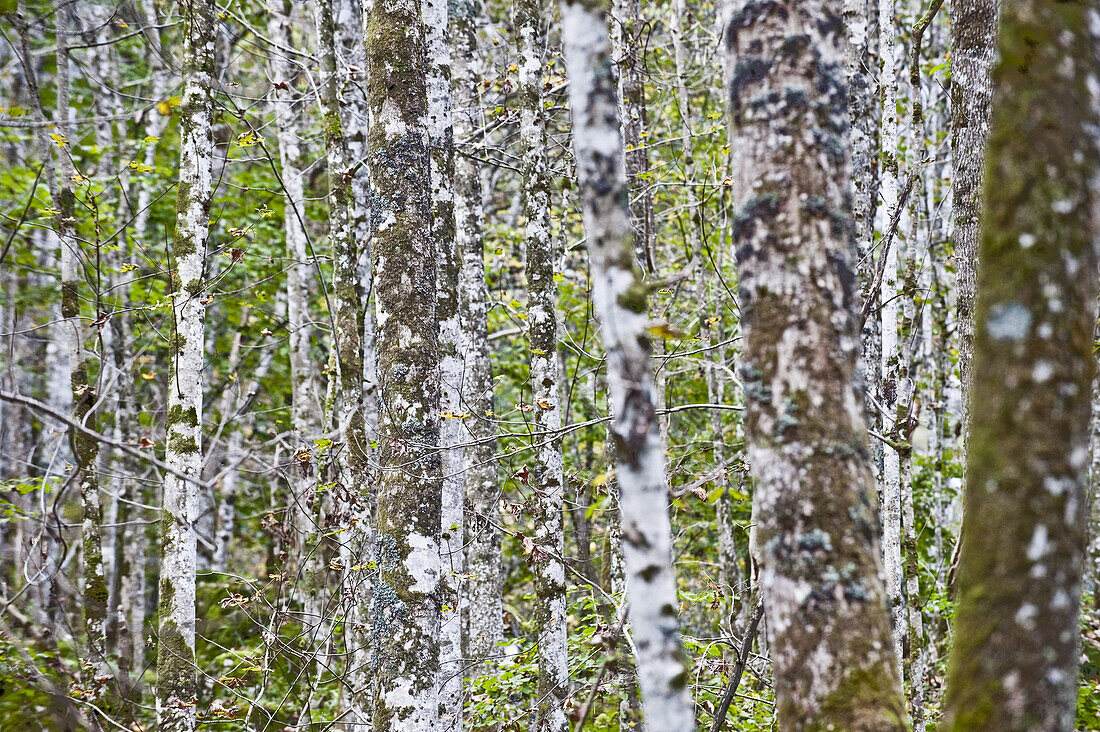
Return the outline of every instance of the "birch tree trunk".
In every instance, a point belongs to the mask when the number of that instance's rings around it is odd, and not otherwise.
[[[440,369],[440,441],[442,465],[441,538],[441,599],[439,679],[440,729],[457,731],[462,729],[463,693],[462,627],[459,600],[463,569],[463,506],[465,494],[464,459],[465,430],[461,419],[463,366],[459,306],[459,264],[455,241],[455,157],[451,95],[451,58],[447,35],[449,14],[446,0],[421,0],[427,54],[426,81],[428,112],[428,133],[431,164],[432,234],[437,250],[437,318],[439,325]]]
[[[475,678],[492,670],[500,653],[497,644],[503,639],[503,617],[499,489],[496,477],[492,377],[487,334],[487,302],[482,232],[482,190],[480,166],[474,155],[482,149],[482,118],[478,88],[482,75],[477,46],[477,22],[480,12],[478,3],[469,3],[453,8],[453,80],[455,135],[470,153],[455,157],[455,191],[456,247],[461,261],[459,307],[464,362],[463,411],[466,430],[465,475],[466,596],[463,601],[464,651],[470,675]]]
[[[956,301],[960,375],[963,392],[963,441],[964,451],[969,429],[969,394],[974,343],[974,317],[981,215],[981,196],[986,145],[988,140],[993,89],[991,74],[995,56],[1000,0],[954,0],[950,4],[952,26],[951,49],[952,239],[954,244],[957,279]]]
[[[157,666],[157,713],[159,728],[165,732],[195,729],[197,683],[195,661],[196,541],[194,530],[198,507],[198,481],[202,467],[201,446],[204,328],[203,280],[212,190],[213,137],[212,128],[216,17],[213,1],[190,0],[184,7],[184,97],[180,109],[181,158],[175,235],[171,252],[175,265],[172,278],[175,331],[172,340],[173,362],[168,397],[166,463],[189,479],[166,473],[162,503],[159,635]]]
[[[378,367],[381,393],[378,453],[381,470],[378,498],[378,574],[371,615],[376,641],[376,682],[374,728],[413,732],[435,730],[439,716],[437,688],[439,665],[441,493],[439,443],[440,403],[436,265],[437,248],[431,234],[431,182],[428,146],[425,48],[420,0],[397,0],[371,9],[368,30],[368,98],[372,124],[368,137],[368,161],[377,222],[374,244]]]
[[[636,660],[647,727],[656,730],[693,729],[693,703],[687,688],[688,675],[679,636],[676,580],[671,561],[671,531],[668,514],[668,486],[664,465],[664,451],[657,417],[647,314],[647,291],[636,263],[619,126],[617,98],[609,44],[607,2],[579,3],[566,0],[562,5],[564,55],[569,79],[576,167],[591,263],[592,295],[607,358],[612,419],[611,430],[616,450],[623,546],[631,620],[637,652]]]
[[[860,349],[855,316],[856,285],[850,262],[852,236],[846,72],[841,7],[818,0],[802,3],[796,9],[752,0],[736,5],[725,37],[734,67],[730,84],[732,177],[735,217],[732,234],[739,267],[744,343],[742,375],[748,406],[746,426],[749,462],[755,478],[753,545],[766,612],[780,726],[786,729],[907,729],[897,656],[892,647],[880,555],[871,466],[860,397],[853,384]]]
[[[1045,3],[1032,0],[1010,0],[1003,8],[984,193],[972,385],[967,487],[958,576],[958,610],[945,704],[944,729],[1072,730],[1075,726],[1079,599],[1087,517],[1086,493],[1092,381],[1096,370],[1093,342],[1098,288],[1097,223],[1100,152],[1095,132],[1100,121],[1100,47],[1095,4],[1083,2]]]
[[[896,426],[900,395],[907,383],[900,367],[901,354],[898,337],[899,304],[898,265],[900,244],[894,244],[884,236],[884,247],[879,256],[886,259],[880,266],[883,272],[879,291],[881,339],[880,362],[881,431],[894,443],[883,446],[883,469],[881,479],[881,494],[885,580],[896,659],[902,659],[906,628],[901,549],[901,463]],[[881,140],[882,175],[881,179],[882,209],[881,221],[888,226],[899,205],[899,184],[898,83],[897,79],[899,54],[896,37],[897,33],[895,0],[878,0],[879,46],[882,60],[881,85],[883,89]]]
[[[620,120],[630,204],[631,223],[634,233],[634,248],[636,260],[643,272],[653,272],[655,268],[655,255],[653,251],[655,227],[652,193],[648,182],[649,160],[646,135],[647,129],[646,104],[642,74],[639,40],[645,29],[641,16],[640,0],[612,0],[610,12],[614,20],[609,26],[614,65],[618,67],[618,112]]]
[[[315,370],[311,353],[311,343],[314,336],[309,306],[313,273],[305,222],[303,174],[301,166],[299,103],[295,82],[298,73],[286,49],[295,48],[293,4],[285,0],[268,18],[268,35],[279,46],[273,49],[268,63],[272,81],[274,124],[279,157],[281,182],[284,189],[284,227],[286,240],[287,272],[287,322],[291,393],[291,426],[294,431],[297,451],[313,448],[312,438],[319,432],[321,407]],[[295,470],[292,488],[295,506],[299,507],[300,518],[304,519],[312,499],[315,479],[309,470]],[[298,528],[308,533],[308,527],[300,519]]]
[[[96,418],[93,410],[99,398],[92,374],[99,366],[95,351],[85,347],[86,332],[96,333],[95,328],[86,329],[81,317],[81,241],[77,234],[74,183],[79,179],[71,151],[73,135],[70,123],[70,100],[71,78],[68,37],[73,32],[71,7],[59,2],[54,5],[57,27],[57,130],[63,141],[59,143],[58,188],[56,231],[61,244],[61,313],[70,370],[70,385],[72,396],[72,420],[96,430]],[[81,601],[90,664],[96,668],[96,675],[106,680],[108,669],[106,654],[106,616],[108,595],[101,546],[101,514],[98,467],[99,442],[72,428],[69,437],[74,459],[82,506],[81,554],[84,583]]]
[[[123,530],[120,591],[119,624],[125,624],[129,636],[130,666],[139,680],[145,667],[146,639],[145,630],[146,567],[148,544],[145,526],[141,519],[149,514],[138,510],[137,504],[152,502],[147,499],[148,489],[138,480],[132,478],[126,481],[119,499],[131,508],[131,518]],[[153,52],[150,56],[153,98],[162,99],[168,86],[167,71],[162,63],[163,51],[155,2],[144,0],[140,7],[144,21],[149,29],[147,36]],[[117,387],[122,395],[133,393],[133,338],[128,317],[112,318],[112,327],[116,329],[116,356],[125,362],[118,365],[120,375]],[[139,184],[132,200],[136,200],[132,230],[139,239],[146,237],[153,187]],[[159,138],[167,122],[168,117],[149,111],[143,121],[146,138]],[[137,430],[137,415],[130,404],[124,412],[122,403],[115,420],[125,436],[127,430]],[[150,143],[144,150],[143,165],[154,167],[157,143]],[[124,310],[129,299],[128,287],[120,287],[120,309]],[[123,457],[123,465],[133,465],[132,461]],[[127,475],[136,476],[136,472],[124,471]]]
[[[524,240],[527,274],[531,396],[534,404],[535,464],[530,483],[535,499],[533,547],[530,556],[535,577],[535,621],[538,632],[539,673],[538,704],[535,728],[538,732],[566,732],[568,725],[564,704],[570,688],[567,650],[564,514],[564,469],[560,432],[562,424],[558,364],[557,286],[555,279],[555,250],[550,218],[552,181],[547,156],[546,116],[542,91],[546,48],[544,21],[548,10],[540,0],[514,0],[513,11],[519,49],[518,87],[523,168]]]

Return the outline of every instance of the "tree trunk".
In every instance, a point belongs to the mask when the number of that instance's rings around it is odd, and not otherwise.
[[[855,280],[849,259],[853,249],[843,25],[840,6],[813,0],[788,13],[785,6],[751,1],[736,6],[725,37],[734,67],[730,84],[734,211],[733,241],[738,257],[744,342],[742,375],[748,406],[746,426],[749,460],[755,480],[753,543],[766,612],[780,726],[786,729],[907,729],[897,656],[892,649],[879,546],[871,466],[860,397],[853,384],[859,350]]]
[[[657,730],[693,728],[693,703],[687,690],[688,674],[679,637],[676,579],[671,561],[671,534],[663,447],[657,418],[647,313],[647,291],[636,263],[618,116],[617,94],[609,44],[607,3],[577,3],[567,0],[562,5],[564,55],[569,79],[576,167],[591,263],[592,295],[607,358],[612,419],[611,430],[616,450],[623,546],[632,627],[637,648],[637,665],[647,727]]]
[[[465,453],[466,505],[465,533],[467,590],[463,605],[465,635],[463,655],[472,678],[491,671],[501,651],[496,647],[503,637],[502,581],[499,491],[496,476],[492,376],[487,328],[487,297],[482,232],[482,190],[480,165],[473,155],[481,153],[483,130],[478,86],[484,73],[477,63],[476,22],[480,12],[477,2],[456,7],[453,24],[455,139],[464,141],[469,153],[455,157],[455,192],[456,246],[461,259],[459,308],[464,360],[463,409],[467,446]]]
[[[960,376],[963,390],[963,446],[965,450],[969,425],[971,366],[974,349],[974,311],[976,292],[984,162],[989,130],[993,89],[991,74],[995,56],[1000,0],[954,0],[950,4],[952,25],[951,54],[952,235],[957,282],[956,302]]]
[[[59,143],[58,188],[56,231],[61,244],[61,313],[70,370],[73,421],[96,430],[95,408],[99,399],[93,372],[99,368],[96,350],[85,346],[86,333],[96,336],[96,328],[87,329],[81,316],[82,279],[80,273],[82,253],[81,240],[76,230],[76,203],[74,184],[79,180],[71,149],[73,135],[70,123],[71,63],[68,50],[68,36],[73,32],[71,7],[59,2],[55,7],[57,29],[57,133],[64,141]],[[81,601],[89,662],[95,667],[97,676],[104,677],[109,673],[106,654],[106,617],[108,593],[102,557],[98,462],[99,442],[75,430],[70,430],[69,436],[82,505],[81,555],[84,580]],[[98,296],[93,292],[92,303],[98,302]]]
[[[441,493],[439,443],[440,389],[435,242],[430,234],[431,182],[428,145],[425,46],[419,0],[398,0],[373,7],[368,25],[368,98],[372,124],[368,137],[368,160],[377,225],[374,241],[378,369],[381,390],[378,455],[381,471],[377,504],[378,574],[371,614],[376,641],[374,728],[412,732],[435,729],[439,715],[437,690],[439,663]]]
[[[463,506],[465,494],[464,447],[466,436],[461,413],[463,367],[459,305],[459,263],[455,240],[455,156],[451,99],[451,56],[448,41],[448,8],[445,0],[422,0],[421,7],[425,27],[427,55],[426,80],[428,111],[428,134],[431,160],[432,234],[437,250],[437,318],[439,325],[440,366],[440,441],[442,464],[441,542],[441,573],[442,611],[440,623],[439,699],[440,713],[439,730],[462,730],[463,692],[462,627],[459,600],[463,569]]]
[[[174,331],[172,342],[173,363],[168,392],[166,463],[190,479],[186,480],[170,473],[165,476],[161,523],[161,567],[158,660],[157,665],[157,712],[159,728],[165,732],[195,729],[197,684],[195,661],[196,541],[194,530],[198,506],[198,480],[202,471],[201,438],[203,390],[204,308],[204,269],[212,192],[214,45],[216,14],[213,2],[193,0],[184,7],[184,97],[181,106],[181,153],[175,236],[171,252],[174,265],[172,276]]]
[[[1095,215],[1100,158],[1095,131],[1100,118],[1095,81],[1100,71],[1094,6],[1083,2],[1049,3],[1013,0],[1005,5],[1000,35],[984,195],[972,383],[966,502],[958,573],[959,601],[944,717],[945,729],[1073,730],[1075,723],[1079,599],[1088,507],[1085,503],[1092,382],[1095,371],[1093,337],[1098,289]]]
[[[655,228],[652,191],[648,180],[649,164],[645,92],[643,78],[644,46],[640,41],[646,28],[641,16],[640,0],[612,0],[610,35],[613,52],[613,62],[618,71],[618,89],[617,98],[629,194],[631,223],[634,234],[634,249],[636,261],[643,272],[655,272],[654,234]]]
[[[515,0],[513,7],[520,56],[518,86],[523,167],[524,240],[527,273],[531,395],[534,406],[534,469],[529,483],[535,497],[533,547],[529,555],[535,577],[535,623],[538,630],[538,707],[535,728],[538,732],[567,732],[568,726],[564,705],[569,689],[567,648],[564,516],[564,469],[560,432],[562,423],[558,361],[557,285],[555,278],[555,250],[550,218],[552,181],[547,156],[546,116],[542,91],[545,68],[546,42],[543,24],[547,9],[540,0]]]

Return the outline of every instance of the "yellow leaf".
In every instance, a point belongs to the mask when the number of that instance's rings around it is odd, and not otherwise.
[[[599,474],[592,482],[592,487],[600,487],[606,484],[614,477],[615,472],[613,469]]]
[[[263,141],[263,137],[250,130],[238,136],[237,143],[239,147],[248,147]]]
[[[687,337],[687,334],[673,328],[666,324],[657,324],[647,328],[647,331],[656,336],[663,339],[678,339]]]

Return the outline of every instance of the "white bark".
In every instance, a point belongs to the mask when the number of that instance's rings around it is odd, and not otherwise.
[[[519,49],[518,90],[520,98],[520,135],[523,159],[524,235],[527,269],[531,399],[534,405],[535,465],[530,484],[535,496],[534,534],[529,558],[535,577],[535,622],[538,629],[539,677],[535,729],[539,732],[564,732],[569,728],[564,706],[569,689],[566,613],[565,545],[563,519],[564,503],[564,480],[562,446],[559,435],[562,424],[557,351],[558,347],[557,289],[554,277],[556,260],[550,220],[552,184],[547,157],[546,117],[542,92],[546,47],[543,6],[539,0],[514,0],[513,9]]]
[[[448,41],[448,8],[445,0],[421,0],[427,54],[426,81],[431,168],[432,234],[437,250],[437,319],[439,323],[440,370],[440,443],[442,460],[441,547],[441,599],[439,677],[440,730],[462,730],[463,693],[462,627],[459,600],[463,569],[464,444],[466,437],[462,416],[461,389],[463,374],[459,312],[459,265],[455,242],[454,173],[455,169],[451,96],[451,56]]]
[[[181,156],[175,237],[172,252],[175,262],[173,277],[173,313],[176,325],[173,341],[173,365],[168,392],[167,446],[165,461],[176,471],[198,480],[202,466],[201,454],[204,328],[204,270],[212,189],[213,138],[212,129],[216,12],[212,1],[196,0],[186,7],[184,31],[184,97],[181,106]],[[194,482],[169,474],[165,476],[161,524],[160,625],[157,670],[157,718],[163,732],[194,730],[196,723],[195,613],[196,567],[196,540],[193,526],[198,518],[198,488]]]
[[[466,550],[466,595],[461,599],[464,631],[463,650],[468,675],[475,677],[490,672],[501,652],[497,646],[503,637],[503,618],[499,490],[496,479],[492,378],[487,327],[488,294],[486,288],[482,232],[483,198],[480,163],[470,155],[458,155],[455,160],[455,198],[456,246],[461,263],[459,278],[460,297],[459,306],[464,378],[462,388],[465,439],[469,444],[465,452],[466,512],[464,527]],[[455,139],[470,140],[471,152],[477,152],[482,143],[482,118],[478,86],[484,75],[476,42],[477,20],[480,12],[475,2],[456,7],[452,18],[454,119]]]
[[[888,225],[898,205],[899,193],[899,149],[897,102],[898,88],[898,49],[896,38],[895,0],[879,0],[879,43],[882,61],[881,80],[883,91],[882,126],[881,221]],[[892,632],[897,658],[901,658],[906,629],[901,550],[901,458],[897,449],[887,444],[884,448],[882,483],[883,546],[886,589],[891,612]],[[880,252],[880,257],[886,257],[879,294],[881,329],[880,365],[881,371],[881,429],[883,434],[896,436],[895,425],[900,392],[906,388],[907,380],[900,370],[898,332],[899,302],[898,291],[898,247],[895,243],[888,251]]]
[[[566,1],[562,6],[564,52],[569,80],[577,174],[590,253],[594,308],[601,323],[602,338],[608,359],[609,390],[612,402],[612,432],[616,446],[627,585],[638,672],[647,726],[657,731],[693,728],[693,704],[687,689],[688,678],[679,637],[676,582],[671,560],[671,536],[663,448],[656,412],[654,379],[651,369],[645,287],[635,266],[617,105],[609,46],[606,4],[580,4]]]

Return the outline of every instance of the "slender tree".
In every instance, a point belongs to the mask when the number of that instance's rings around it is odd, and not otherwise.
[[[426,73],[432,197],[432,236],[437,250],[437,319],[439,323],[440,367],[440,441],[442,464],[441,545],[441,601],[439,680],[440,730],[462,730],[463,694],[462,626],[459,599],[464,562],[462,545],[465,489],[464,458],[465,431],[461,415],[463,366],[459,305],[459,263],[455,240],[454,174],[455,170],[451,88],[451,58],[447,32],[449,15],[446,0],[422,0],[421,8],[425,27],[427,59]]]
[[[503,637],[502,573],[499,492],[494,462],[495,446],[492,371],[487,329],[488,294],[485,279],[481,166],[476,156],[485,138],[478,90],[483,76],[477,43],[477,21],[481,14],[479,1],[456,4],[452,21],[453,57],[454,132],[456,140],[464,141],[465,153],[455,158],[455,192],[456,246],[460,260],[459,309],[464,374],[462,393],[466,447],[464,464],[465,488],[465,596],[462,600],[464,632],[463,657],[469,659],[468,672],[474,678],[491,671],[500,652],[497,646]]]
[[[83,251],[76,229],[76,201],[74,185],[83,178],[76,170],[72,150],[72,130],[70,122],[71,68],[67,38],[73,31],[72,8],[66,3],[58,1],[55,5],[57,32],[57,129],[61,139],[59,143],[58,188],[56,230],[61,246],[61,313],[69,362],[73,422],[95,428],[97,420],[94,411],[98,398],[94,372],[99,366],[95,349],[87,349],[85,340],[95,328],[89,328],[81,318],[82,278],[80,274]],[[70,443],[76,466],[76,481],[80,488],[82,515],[81,533],[84,586],[82,605],[89,660],[97,670],[97,674],[105,677],[108,672],[106,652],[106,619],[108,594],[102,554],[101,535],[102,516],[99,494],[99,442],[74,429],[70,429]]]
[[[524,239],[527,273],[531,395],[534,406],[535,468],[530,483],[535,499],[534,534],[530,559],[534,566],[536,599],[535,620],[538,628],[539,678],[536,729],[542,732],[565,732],[568,728],[564,705],[569,689],[567,648],[564,514],[564,478],[561,430],[560,384],[557,353],[558,342],[557,291],[555,276],[555,249],[551,226],[551,176],[547,156],[546,116],[543,91],[546,46],[543,5],[539,0],[515,0],[513,9],[520,56],[518,90],[520,105],[520,131],[523,153]]]
[[[962,418],[964,446],[969,423],[968,412],[970,401],[966,396],[971,380],[971,366],[974,348],[974,321],[980,225],[982,214],[980,194],[983,186],[983,168],[989,132],[993,87],[991,74],[995,56],[1000,0],[958,0],[951,3],[951,70],[952,236],[957,282],[956,298],[960,377],[964,393]]]
[[[734,68],[730,83],[731,151],[735,165],[732,190],[735,210],[732,241],[737,253],[744,334],[742,377],[748,401],[746,428],[749,460],[755,477],[753,550],[758,564],[774,672],[779,723],[788,729],[906,729],[905,710],[882,581],[872,474],[861,401],[852,383],[860,346],[855,320],[855,283],[849,259],[852,249],[851,196],[847,142],[849,125],[841,7],[816,0],[793,8],[751,1],[735,7],[725,35]]]
[[[195,661],[196,541],[193,525],[198,517],[198,481],[201,471],[201,443],[204,330],[204,273],[212,191],[214,47],[216,20],[214,3],[207,0],[189,0],[184,6],[184,92],[180,124],[181,152],[175,235],[171,252],[174,328],[172,370],[169,382],[166,461],[177,473],[166,474],[162,498],[159,636],[157,663],[157,710],[159,727],[166,732],[195,729],[197,683]]]
[[[439,657],[441,497],[439,443],[439,350],[437,322],[436,244],[430,234],[431,182],[428,145],[425,46],[420,0],[376,4],[369,14],[367,88],[372,124],[368,134],[367,158],[377,219],[374,237],[374,271],[380,392],[378,456],[381,471],[377,503],[377,577],[371,614],[376,650],[376,685],[373,728],[408,731],[436,729],[439,715],[437,690]]]
[[[1092,381],[1096,370],[1093,344],[1098,283],[1096,179],[1100,171],[1100,151],[1095,131],[1100,120],[1100,55],[1094,6],[1086,2],[1047,3],[1013,0],[1004,5],[994,88],[981,235],[966,500],[958,576],[959,607],[945,705],[946,729],[1067,730],[1075,729],[1078,617],[1087,514],[1086,495]]]
[[[577,173],[591,263],[592,295],[607,357],[612,419],[610,432],[615,445],[617,479],[619,484],[623,551],[638,671],[646,723],[652,729],[692,729],[694,706],[688,693],[684,654],[680,643],[675,575],[671,562],[671,533],[668,515],[668,485],[664,465],[664,451],[656,412],[655,385],[650,360],[652,347],[648,331],[647,290],[636,262],[630,219],[614,73],[611,65],[607,2],[583,3],[566,0],[562,5],[564,55],[570,82],[570,102]]]
[[[647,179],[649,171],[649,156],[647,140],[647,109],[643,79],[645,51],[643,37],[646,27],[642,17],[640,0],[613,0],[610,8],[611,22],[609,28],[614,60],[618,73],[618,107],[622,136],[624,143],[625,166],[630,196],[631,223],[635,233],[634,240],[635,256],[643,272],[653,272],[655,267],[655,255],[653,251],[655,230],[652,189]]]

